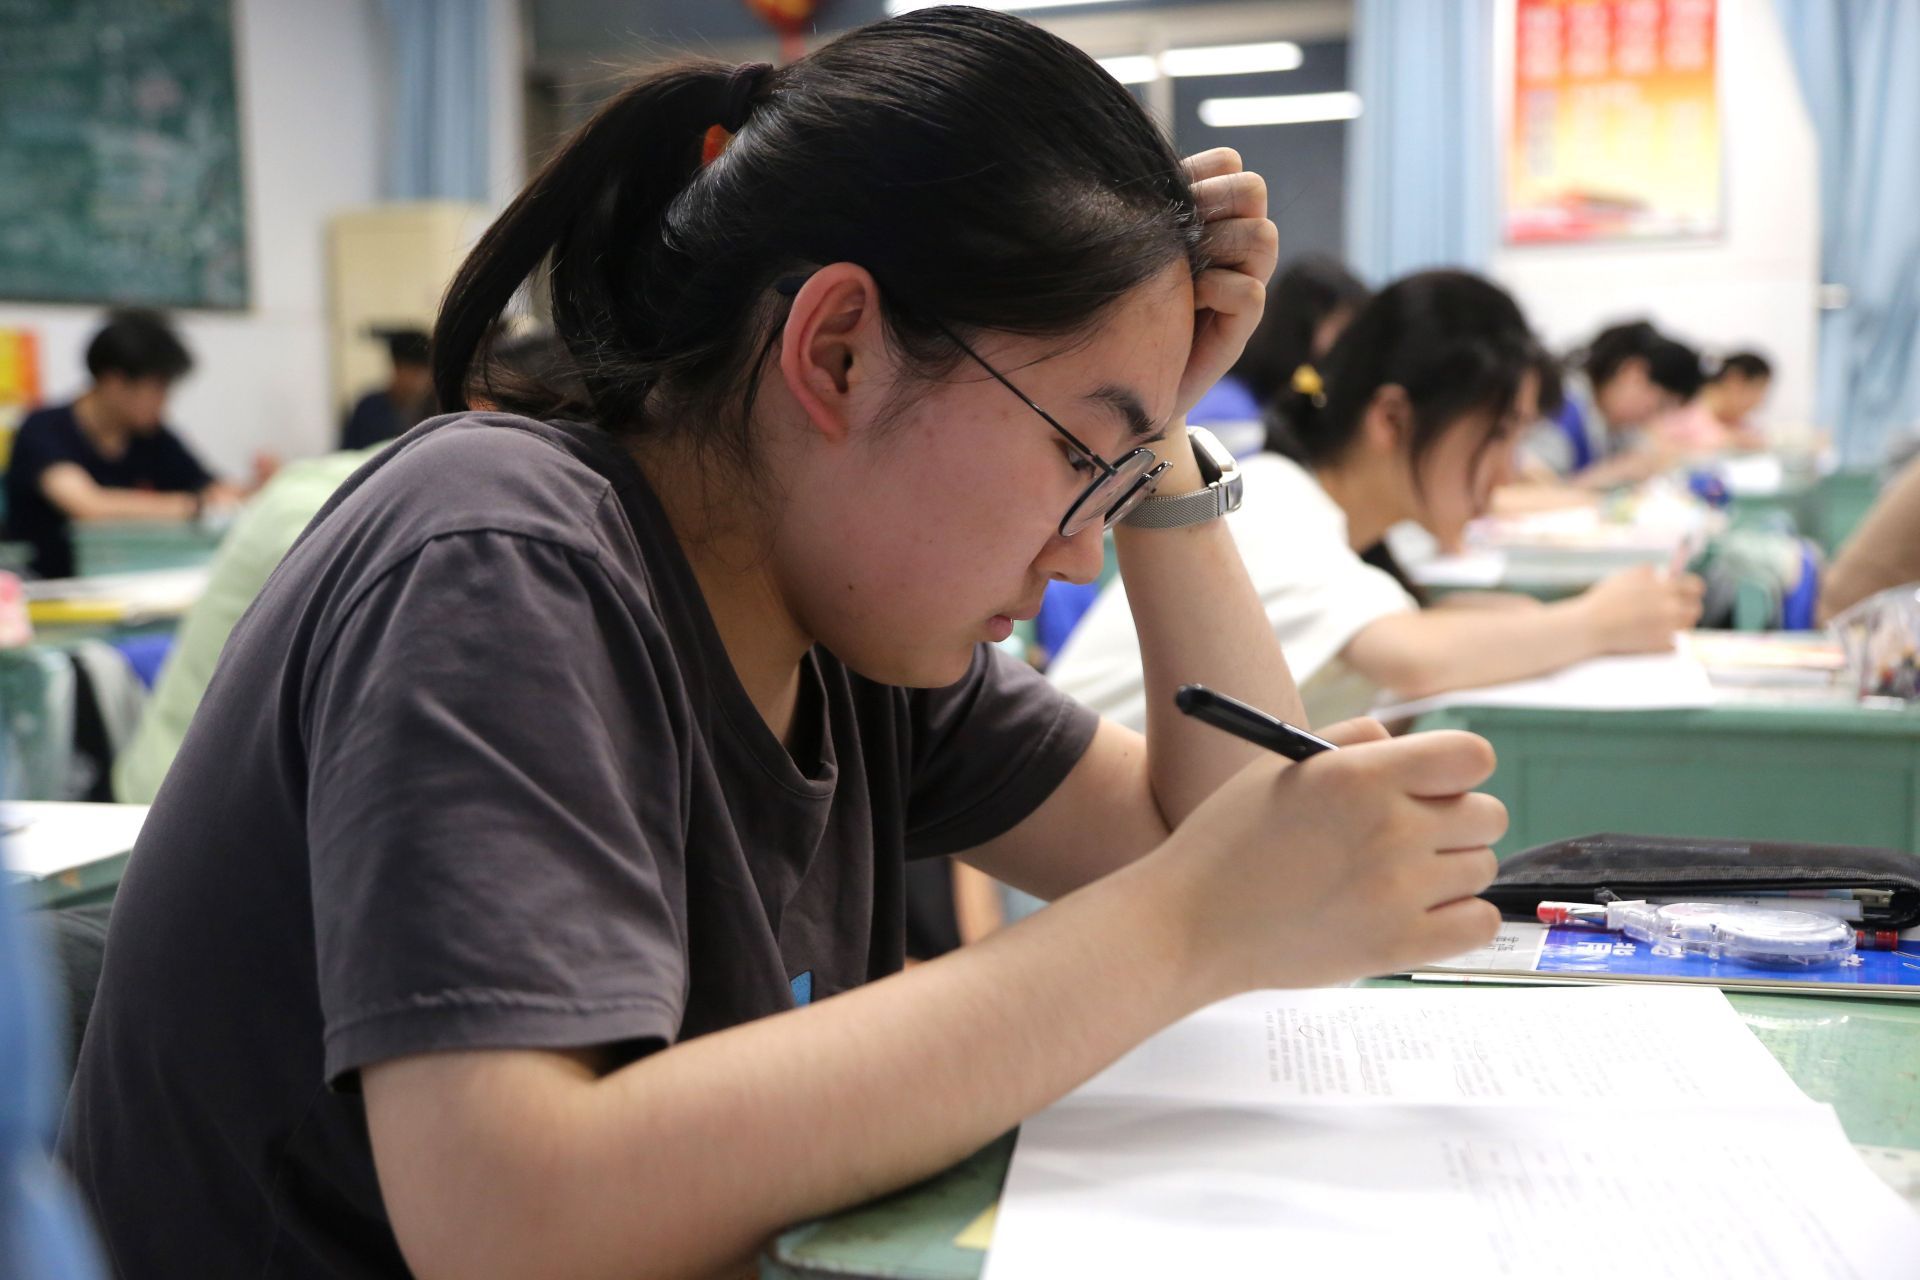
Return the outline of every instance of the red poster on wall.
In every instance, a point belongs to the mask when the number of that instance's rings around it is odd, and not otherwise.
[[[1722,227],[1722,169],[1716,73],[1716,0],[1515,0],[1514,88],[1507,153],[1504,228],[1507,241],[1514,244],[1712,236]]]

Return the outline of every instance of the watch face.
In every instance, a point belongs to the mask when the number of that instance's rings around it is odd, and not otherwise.
[[[1210,484],[1237,471],[1237,463],[1230,451],[1226,449],[1212,432],[1202,427],[1188,427],[1188,435],[1204,476]]]

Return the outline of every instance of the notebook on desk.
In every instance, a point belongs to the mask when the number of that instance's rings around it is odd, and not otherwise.
[[[1567,985],[1634,983],[1682,984],[1736,991],[1817,993],[1849,996],[1920,1000],[1920,929],[1905,930],[1898,950],[1857,952],[1858,963],[1806,969],[1770,969],[1694,956],[1672,957],[1655,955],[1651,946],[1616,933],[1580,928],[1553,927],[1530,921],[1505,921],[1489,946],[1409,973],[1415,980]]]

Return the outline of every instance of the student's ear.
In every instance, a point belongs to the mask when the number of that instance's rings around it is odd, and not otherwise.
[[[1376,390],[1367,407],[1360,426],[1360,440],[1368,452],[1395,457],[1403,452],[1412,438],[1412,404],[1404,389],[1396,384],[1385,384]]]
[[[794,297],[781,338],[779,364],[784,383],[815,429],[828,440],[843,440],[851,428],[853,403],[861,389],[872,380],[872,366],[880,349],[881,324],[878,287],[869,272],[853,263],[837,263],[813,272]]]

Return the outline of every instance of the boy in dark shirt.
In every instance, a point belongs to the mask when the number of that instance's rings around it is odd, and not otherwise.
[[[393,372],[387,386],[370,391],[357,402],[344,425],[340,445],[341,450],[363,450],[398,437],[434,413],[429,358],[429,335],[420,329],[386,329],[374,331],[387,342]]]
[[[197,519],[207,505],[238,501],[242,491],[215,479],[161,419],[171,386],[192,367],[191,356],[161,316],[148,310],[115,311],[88,347],[86,361],[94,384],[73,403],[45,408],[27,416],[16,433],[6,477],[6,537],[32,544],[31,570],[41,577],[67,577],[75,571],[70,525],[73,520],[185,521]]]

